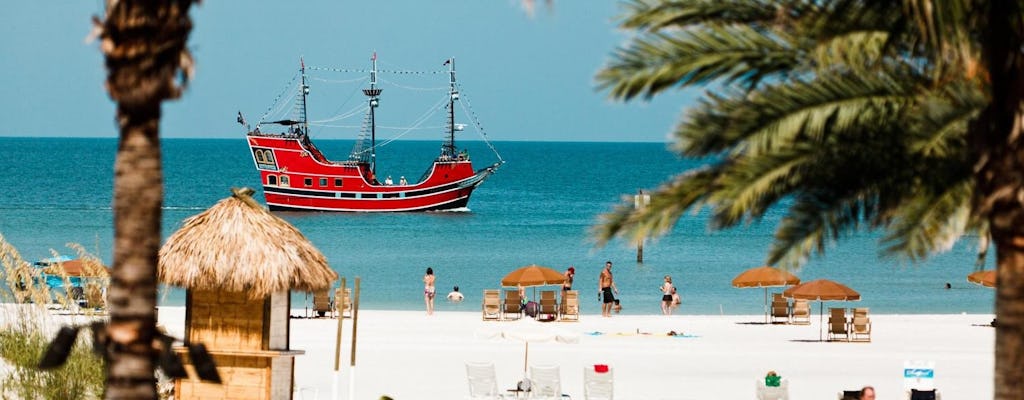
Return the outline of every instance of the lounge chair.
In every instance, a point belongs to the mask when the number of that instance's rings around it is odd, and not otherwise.
[[[763,378],[756,381],[756,394],[758,400],[789,400],[788,391],[788,382],[785,378],[781,380],[780,386],[766,386],[765,380]]]
[[[793,303],[792,311],[791,316],[791,323],[796,324],[801,324],[810,325],[810,308],[808,300],[796,299]]]
[[[846,308],[830,308],[828,340],[838,340],[841,334],[844,340],[849,341],[850,339],[850,330],[849,323],[846,317]]]
[[[614,379],[613,368],[608,368],[603,372],[597,372],[596,366],[592,367],[584,367],[584,399],[607,400],[612,400],[614,396],[613,383]]]
[[[517,289],[504,290],[505,295],[502,303],[501,314],[501,319],[518,319],[522,317],[522,300]]]
[[[483,292],[482,315],[482,320],[501,320],[501,310],[500,291],[496,289],[485,289]]]
[[[907,400],[941,400],[941,395],[938,390],[934,389],[929,390],[925,390],[911,389],[907,394]]]
[[[538,317],[541,315],[549,315],[556,320],[558,316],[558,305],[555,291],[550,291],[546,290],[540,292],[539,312]]]
[[[788,301],[783,297],[781,293],[774,293],[773,296],[772,306],[771,311],[772,323],[776,323],[778,319],[781,319],[783,323],[790,323],[790,306]]]
[[[352,317],[352,311],[351,288],[339,288],[335,290],[335,298],[334,302],[336,315],[341,318]]]
[[[493,363],[480,363],[466,362],[466,370],[469,389],[469,399],[501,399],[502,397],[497,385],[495,368]]]
[[[327,289],[315,291],[313,294],[313,311],[316,317],[333,316],[333,309],[329,290]]]
[[[528,397],[531,399],[561,399],[562,395],[560,379],[560,369],[556,364],[551,366],[530,366],[530,379],[532,383],[532,387]]]
[[[871,342],[871,323],[868,314],[868,308],[856,308],[854,311],[854,315],[851,324],[851,328],[852,340],[857,341],[862,341]]]
[[[562,310],[560,314],[560,320],[565,321],[570,320],[575,321],[579,321],[579,310],[578,291],[576,290],[565,291],[562,301]]]

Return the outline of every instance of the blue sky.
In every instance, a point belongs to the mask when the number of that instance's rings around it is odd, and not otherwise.
[[[551,10],[539,5],[533,18],[525,13],[519,0],[405,0],[353,1],[349,0],[269,1],[207,0],[191,11],[195,25],[189,44],[197,64],[197,75],[182,99],[164,104],[161,136],[168,138],[234,138],[244,133],[234,120],[239,110],[251,121],[259,118],[296,72],[300,55],[313,67],[368,68],[370,55],[376,50],[382,69],[439,70],[445,58],[456,57],[460,81],[490,140],[561,141],[630,141],[663,142],[696,92],[677,92],[648,101],[614,102],[595,87],[594,74],[629,36],[614,24],[622,8],[614,1],[555,0]],[[102,87],[105,73],[97,44],[83,42],[90,28],[90,16],[102,14],[102,0],[11,1],[0,15],[0,116],[5,120],[0,136],[115,137],[114,106]],[[398,100],[405,94],[386,87],[380,110],[382,120],[400,127],[422,114],[426,106],[414,109]],[[312,120],[343,107],[322,94],[333,86],[314,80],[310,101],[322,107],[310,109]],[[354,138],[354,131],[313,132],[321,137],[343,139]],[[402,84],[419,87],[445,86],[442,80]],[[402,138],[432,140],[437,136],[420,137],[416,133]],[[328,79],[353,79],[361,75],[339,75]]]

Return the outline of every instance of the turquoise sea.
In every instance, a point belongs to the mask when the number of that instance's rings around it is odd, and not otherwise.
[[[699,165],[699,161],[680,159],[660,143],[495,142],[506,164],[474,193],[466,212],[387,214],[281,213],[324,253],[333,268],[348,279],[362,278],[362,308],[415,310],[423,307],[421,278],[426,267],[434,268],[441,297],[454,285],[459,285],[468,301],[455,305],[438,299],[437,310],[478,311],[482,289],[498,287],[500,278],[516,267],[534,263],[562,270],[575,264],[584,315],[598,313],[597,278],[605,260],[612,260],[624,314],[660,314],[660,284],[664,275],[672,275],[682,294],[682,314],[761,314],[763,289],[732,289],[729,281],[743,270],[762,265],[781,209],[775,210],[758,223],[726,231],[710,232],[703,214],[684,216],[670,235],[646,244],[644,264],[635,263],[635,249],[620,242],[596,249],[587,234],[598,215],[641,188],[651,188],[675,174]],[[51,250],[73,255],[66,242],[79,242],[109,263],[112,256],[112,173],[117,139],[49,138],[0,138],[0,233],[29,260],[51,257]],[[827,249],[824,256],[814,258],[796,274],[805,281],[822,278],[839,281],[862,293],[863,300],[855,304],[878,313],[993,313],[994,291],[967,283],[964,276],[973,271],[975,242],[968,237],[950,251],[916,265],[878,258],[878,232],[861,232]],[[198,213],[229,195],[229,187],[260,185],[243,137],[236,139],[171,139],[162,141],[165,181],[164,238],[176,230],[183,219]],[[439,148],[440,141],[397,141],[378,151],[378,175],[419,177]],[[313,139],[330,159],[347,157],[351,141]],[[494,154],[481,142],[464,142],[478,167],[494,162]],[[181,290],[168,290],[161,301],[169,306],[183,304]],[[302,308],[304,294],[293,295],[293,307]],[[954,289],[943,289],[948,281]]]

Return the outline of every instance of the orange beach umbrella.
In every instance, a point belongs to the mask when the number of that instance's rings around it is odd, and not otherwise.
[[[822,340],[823,316],[823,301],[856,301],[860,300],[860,294],[854,290],[842,284],[826,279],[819,279],[792,287],[784,291],[783,296],[789,298],[819,301],[819,319],[821,327],[819,329],[819,340]]]
[[[501,286],[525,286],[558,285],[565,283],[566,278],[562,273],[548,267],[533,264],[516,269],[501,279]]]
[[[968,281],[985,287],[995,287],[996,281],[996,270],[985,270],[983,271],[977,271],[968,275],[967,278]]]
[[[795,285],[800,283],[800,279],[786,271],[769,266],[761,266],[744,271],[732,280],[732,286],[739,288],[748,288],[763,287],[765,295],[765,322],[768,323],[768,305],[767,288]]]

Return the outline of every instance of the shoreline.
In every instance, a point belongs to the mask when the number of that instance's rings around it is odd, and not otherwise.
[[[529,365],[559,365],[563,393],[583,399],[583,369],[605,363],[614,369],[615,397],[621,399],[755,398],[755,383],[772,369],[788,381],[790,399],[833,399],[837,392],[873,384],[884,399],[903,396],[903,362],[915,360],[935,361],[935,384],[945,400],[983,398],[993,396],[994,330],[987,326],[994,314],[872,314],[872,341],[868,343],[818,342],[819,324],[813,312],[810,325],[765,325],[763,315],[615,315],[606,319],[597,314],[583,314],[580,321],[542,324],[580,337],[577,344],[529,343]],[[339,386],[342,398],[348,398],[349,382],[354,376],[356,399],[376,399],[385,394],[397,399],[466,398],[468,394],[465,362],[494,362],[499,390],[511,388],[523,377],[524,344],[511,339],[481,339],[481,332],[512,328],[512,322],[481,321],[479,311],[439,311],[429,317],[422,311],[360,309],[356,368],[350,368],[352,328],[351,318],[344,318]],[[331,398],[337,319],[291,318],[291,349],[306,351],[295,360],[296,399]],[[184,326],[184,306],[160,307],[159,321],[173,335],[182,337]],[[684,332],[684,336],[666,336],[669,331]],[[302,315],[303,308],[292,308],[292,315]]]

